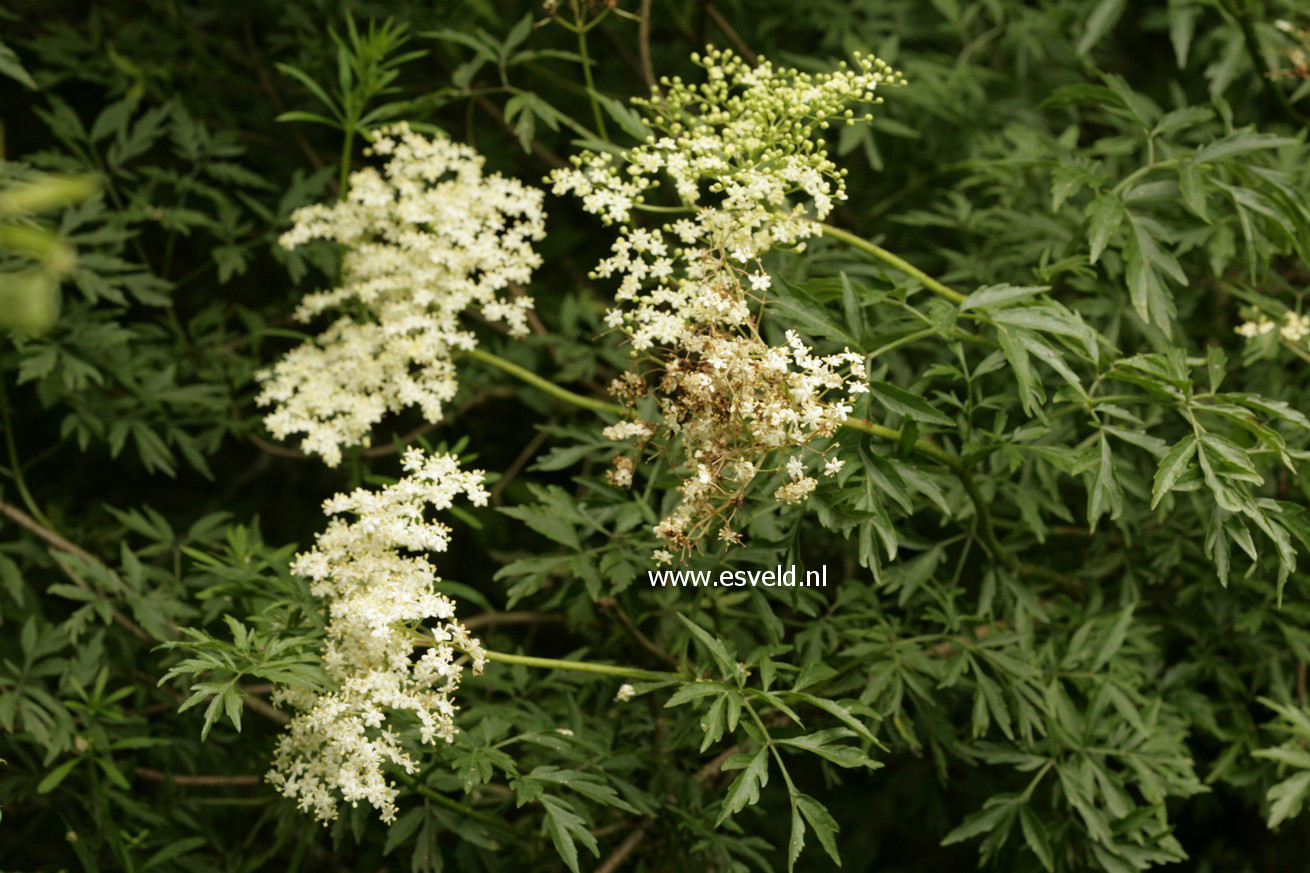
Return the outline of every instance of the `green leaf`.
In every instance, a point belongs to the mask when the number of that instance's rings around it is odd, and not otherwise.
[[[868,384],[871,391],[883,405],[893,412],[920,422],[954,427],[954,422],[919,396],[889,383],[870,380]]]
[[[35,90],[37,85],[22,65],[15,52],[4,43],[0,41],[0,74],[16,81],[28,88]]]
[[[1046,828],[1029,806],[1025,804],[1020,809],[1020,823],[1026,844],[1047,871],[1054,871],[1055,867],[1054,855]]]
[[[1122,609],[1107,630],[1090,669],[1093,673],[1104,668],[1122,646],[1132,625],[1135,608],[1135,604],[1130,603]]]
[[[788,842],[788,872],[794,870],[795,862],[799,857],[804,847],[805,824],[794,796],[791,801],[790,812],[791,824]]]
[[[1086,212],[1089,223],[1088,241],[1090,250],[1089,255],[1090,263],[1095,264],[1114,233],[1121,226],[1127,215],[1123,202],[1118,195],[1111,193],[1103,193],[1093,200]]]
[[[1124,11],[1126,0],[1100,0],[1087,18],[1083,34],[1079,40],[1075,49],[1076,54],[1085,55],[1112,30]]]
[[[1217,141],[1198,148],[1190,161],[1195,165],[1224,160],[1232,157],[1254,151],[1277,148],[1298,144],[1298,139],[1259,133],[1251,129],[1242,129],[1235,132]]]
[[[1180,193],[1185,206],[1206,223],[1211,223],[1206,203],[1206,194],[1202,175],[1194,163],[1179,163],[1178,172]]]
[[[682,623],[711,655],[720,669],[722,676],[726,678],[735,678],[739,675],[740,669],[736,660],[721,642],[710,633],[680,613],[677,616]]]
[[[1113,456],[1105,433],[1101,432],[1099,436],[1100,449],[1099,456],[1099,464],[1093,475],[1093,486],[1089,496],[1088,513],[1089,528],[1095,530],[1098,519],[1107,512],[1112,520],[1119,518],[1123,508],[1123,492],[1116,475]]]
[[[607,115],[615,121],[625,133],[638,142],[643,144],[652,133],[640,116],[624,103],[597,91],[590,92]]]
[[[82,762],[83,758],[75,757],[60,764],[46,774],[38,784],[36,790],[39,795],[47,794],[57,788],[76,767]]]
[[[959,306],[960,312],[978,308],[996,309],[1027,299],[1050,290],[1050,286],[1014,286],[1006,284],[982,286],[969,295]]]
[[[542,830],[549,834],[560,857],[573,873],[580,873],[576,842],[581,842],[593,855],[598,857],[599,853],[595,837],[588,829],[585,822],[574,810],[573,806],[566,800],[543,793],[539,799],[546,812]]]
[[[1310,794],[1310,771],[1305,771],[1274,785],[1268,791],[1266,796],[1270,806],[1266,825],[1271,829],[1275,828],[1283,822],[1299,814]]]
[[[728,817],[759,801],[761,789],[768,783],[768,746],[761,746],[749,759],[743,770],[729,786],[723,800],[723,804],[715,825],[716,827]]]
[[[143,873],[196,850],[208,844],[209,840],[203,837],[188,837],[172,841],[149,857],[138,869]]]
[[[1196,20],[1201,8],[1197,0],[1169,0],[1166,14],[1167,18],[1171,43],[1173,47],[1178,68],[1183,70],[1187,65],[1191,45],[1195,32]]]
[[[1159,462],[1153,483],[1151,509],[1155,509],[1163,498],[1177,483],[1179,479],[1188,468],[1190,460],[1196,452],[1197,442],[1195,435],[1188,435],[1173,445],[1166,456]]]
[[[998,828],[1008,818],[1012,818],[1016,813],[1014,800],[1010,798],[993,797],[988,800],[982,809],[967,816],[960,825],[949,832],[941,841],[941,845],[952,845]]]
[[[831,338],[851,349],[858,350],[860,346],[859,340],[831,315],[827,307],[818,301],[802,288],[780,277],[773,283],[774,297],[766,304],[765,313],[780,311],[787,317],[788,321],[800,330],[817,337]]]
[[[838,867],[842,864],[836,841],[840,828],[825,806],[812,797],[799,793],[794,796],[794,802],[814,832],[825,851]]]

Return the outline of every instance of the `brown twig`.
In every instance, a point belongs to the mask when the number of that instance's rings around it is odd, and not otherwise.
[[[529,324],[533,331],[539,335],[546,336],[551,334],[539,317],[534,308],[528,308],[526,311],[526,317]],[[522,298],[526,294],[519,285],[510,282],[508,289],[512,297],[516,299]]]
[[[278,457],[298,459],[308,459],[308,455],[298,450],[278,445],[267,440],[252,432],[248,432],[244,435],[250,443],[266,453]]]
[[[253,786],[261,783],[261,778],[253,775],[178,775],[150,768],[137,766],[134,773],[139,777],[150,781],[163,782],[171,782],[177,785],[186,786]]]
[[[596,869],[596,873],[615,873],[640,845],[647,836],[652,822],[648,819],[640,822],[637,826]],[[696,782],[703,786],[708,785],[721,773],[723,764],[730,758],[743,750],[745,744],[734,744],[722,752],[700,769],[695,776]]]
[[[569,163],[550,149],[534,139],[530,142],[530,149],[540,160],[554,168],[561,169],[569,167]],[[493,101],[481,94],[473,98],[479,107],[508,132],[514,133],[512,126],[506,122],[503,114]]]
[[[613,597],[602,597],[597,601],[597,605],[613,614],[624,627],[642,647],[661,660],[676,667],[680,666],[679,661],[662,647],[657,644],[638,629],[621,605]]]
[[[472,616],[461,622],[466,629],[497,625],[532,624],[537,624],[561,622],[565,620],[564,613],[539,613],[523,611],[484,613]]]
[[[745,42],[733,27],[712,3],[706,3],[704,7],[705,14],[724,35],[733,46],[739,55],[752,66],[758,66],[758,57]]]
[[[244,705],[251,710],[278,724],[284,725],[290,722],[289,716],[258,697],[247,695],[243,701]]]
[[[658,83],[655,75],[651,53],[651,19],[653,0],[641,0],[638,37],[640,61],[643,77],[652,93],[657,87]]]
[[[64,538],[59,534],[43,526],[22,510],[11,504],[0,501],[0,513],[9,518],[17,524],[55,548],[91,562],[97,560],[89,552]]]
[[[605,27],[597,28],[607,39],[624,62],[636,75],[644,77],[644,73],[638,57],[634,55],[628,46],[612,29]]]
[[[596,869],[595,873],[615,873],[636,850],[644,839],[650,825],[649,821],[643,823],[630,833],[623,841]]]
[[[19,508],[0,500],[0,513],[45,542],[54,550],[61,551],[89,562],[100,563],[97,559],[84,549],[69,541],[56,532],[45,527]],[[121,627],[144,641],[155,643],[154,638],[138,624],[117,609],[111,607],[111,619]],[[77,587],[104,597],[104,591],[84,580],[52,551],[51,556],[59,568]]]
[[[539,431],[529,443],[522,450],[502,476],[492,487],[490,494],[490,500],[493,505],[499,505],[501,501],[501,495],[504,489],[526,466],[536,454],[547,439],[547,434],[543,431]]]
[[[250,4],[248,0],[243,6],[242,24],[245,44],[251,62],[262,90],[267,94],[274,109],[279,114],[285,113],[286,108],[267,69],[264,65],[256,43],[250,17]],[[323,160],[304,137],[298,127],[293,124],[290,128],[290,134],[306,158],[316,170],[324,166]]]

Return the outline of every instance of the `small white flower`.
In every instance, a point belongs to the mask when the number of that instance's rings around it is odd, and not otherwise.
[[[835,476],[844,466],[846,461],[836,458],[831,458],[824,465],[824,476]]]
[[[292,213],[293,226],[279,241],[288,250],[321,238],[343,246],[341,286],[305,297],[295,315],[302,322],[333,311],[337,318],[313,339],[288,352],[270,368],[256,374],[262,388],[256,403],[273,408],[264,419],[269,431],[279,439],[302,433],[301,448],[336,467],[345,448],[367,444],[371,429],[388,414],[416,406],[428,422],[438,422],[458,389],[453,353],[476,346],[476,336],[461,325],[462,312],[475,311],[488,321],[505,323],[512,336],[526,335],[532,299],[511,295],[510,286],[527,283],[541,260],[531,245],[544,237],[543,192],[497,174],[483,175],[483,159],[469,147],[445,138],[425,138],[401,124],[377,132],[370,152],[388,157],[381,171],[369,167],[352,174],[345,198],[331,205],[310,205]]]
[[[395,819],[398,791],[383,770],[390,765],[412,774],[417,766],[387,722],[392,713],[407,712],[417,719],[421,742],[452,741],[455,733],[453,695],[462,676],[461,653],[470,656],[475,673],[485,664],[485,651],[454,618],[454,603],[436,592],[437,572],[423,552],[445,552],[451,531],[443,523],[424,519],[430,509],[446,509],[462,494],[479,507],[487,503],[482,471],[462,471],[454,455],[430,456],[411,448],[401,459],[406,476],[376,492],[362,489],[330,498],[323,507],[332,518],[310,551],[297,556],[291,569],[309,580],[312,594],[327,601],[328,626],[322,666],[336,688],[319,696],[304,689],[278,688],[273,702],[298,709],[278,740],[272,768],[267,777],[278,791],[324,822],[335,819],[339,802],[368,801],[387,823]],[[427,630],[429,644],[417,658],[419,624]]]
[[[1249,339],[1257,336],[1266,334],[1274,330],[1276,326],[1274,322],[1265,316],[1261,315],[1256,321],[1247,321],[1235,328],[1235,332],[1244,337]]]
[[[1303,315],[1295,312],[1287,312],[1284,325],[1279,328],[1280,336],[1288,342],[1298,343],[1310,335],[1310,316]]]
[[[815,440],[831,438],[851,410],[856,395],[867,391],[864,358],[852,352],[819,356],[792,330],[784,347],[771,347],[758,332],[759,301],[771,287],[771,276],[754,264],[773,248],[800,251],[820,230],[819,224],[846,195],[843,176],[821,143],[829,119],[854,119],[850,104],[881,102],[875,93],[882,85],[904,83],[883,61],[862,54],[832,73],[803,72],[770,64],[749,65],[730,51],[713,49],[692,60],[704,69],[709,85],[675,80],[660,97],[632,101],[652,131],[662,131],[622,153],[586,152],[552,175],[555,192],[577,194],[584,209],[619,229],[608,254],[590,275],[615,281],[615,303],[605,322],[626,334],[636,362],[614,393],[629,408],[651,399],[660,412],[647,433],[631,437],[644,450],[646,442],[673,456],[671,466],[689,473],[678,489],[679,502],[652,530],[666,544],[651,557],[664,564],[713,533],[733,544],[742,538],[733,520],[758,469],[778,454],[799,455]],[[693,214],[659,225],[632,226],[629,209],[667,186]],[[778,500],[801,503],[816,486],[798,456],[785,464],[790,481],[775,492]]]
[[[621,685],[616,694],[614,699],[618,702],[626,702],[632,699],[635,693],[635,689],[633,685],[624,683],[626,684]]]

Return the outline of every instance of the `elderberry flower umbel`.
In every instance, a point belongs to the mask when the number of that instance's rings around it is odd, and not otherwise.
[[[462,676],[461,652],[470,656],[474,672],[481,672],[486,653],[454,617],[454,604],[435,590],[439,578],[424,552],[445,552],[451,529],[426,517],[429,510],[445,510],[462,493],[477,507],[487,503],[482,471],[462,471],[453,455],[428,456],[412,447],[403,457],[404,478],[375,492],[362,489],[330,498],[323,507],[333,517],[311,550],[296,557],[292,570],[310,580],[312,593],[326,601],[329,620],[322,666],[337,688],[320,696],[298,689],[280,688],[273,699],[299,710],[279,740],[269,780],[280,792],[325,823],[336,818],[339,801],[368,801],[388,823],[395,819],[397,790],[383,771],[390,764],[412,774],[416,769],[396,730],[407,723],[415,726],[422,743],[453,739],[456,707],[451,698]],[[427,646],[421,657],[414,657],[420,642]]]
[[[1263,312],[1256,311],[1252,320],[1245,321],[1235,328],[1235,332],[1249,340],[1277,331],[1279,337],[1286,342],[1295,345],[1301,344],[1310,337],[1310,316],[1291,311],[1285,312],[1283,322],[1280,326]]]
[[[787,331],[785,347],[769,346],[760,331],[772,282],[760,259],[773,249],[801,250],[836,203],[846,198],[843,173],[830,159],[820,133],[834,120],[855,124],[854,104],[878,104],[877,88],[904,81],[882,61],[865,55],[831,73],[813,74],[775,66],[763,59],[753,68],[731,52],[713,49],[692,59],[706,71],[706,81],[696,85],[665,79],[665,93],[634,101],[651,133],[644,143],[622,153],[585,152],[550,177],[556,194],[572,193],[605,224],[620,226],[610,254],[592,271],[595,278],[618,278],[619,286],[605,322],[627,335],[634,367],[611,387],[618,399],[635,409],[643,398],[654,397],[662,420],[629,422],[606,429],[607,437],[662,450],[684,474],[679,505],[654,530],[674,551],[685,552],[711,532],[729,544],[742,541],[732,522],[750,483],[761,474],[783,474],[773,494],[781,502],[802,503],[815,488],[808,454],[824,457],[816,442],[830,438],[852,410],[853,395],[866,391],[863,356],[849,351],[817,356],[794,331]],[[631,484],[632,462],[624,458],[610,479],[613,485]],[[677,205],[647,203],[647,197],[665,189],[676,193]],[[842,463],[827,458],[824,475],[836,475]],[[669,550],[659,549],[656,561],[672,559]],[[643,221],[672,213],[665,222]]]
[[[288,353],[270,369],[258,374],[264,388],[256,401],[275,408],[264,418],[269,431],[278,438],[303,433],[302,450],[321,456],[330,467],[340,463],[343,448],[367,443],[371,428],[388,413],[416,405],[429,423],[439,421],[458,388],[452,354],[477,345],[475,336],[460,326],[460,314],[475,309],[485,320],[504,323],[512,335],[525,335],[533,298],[514,292],[514,286],[528,281],[541,260],[531,245],[544,237],[543,192],[497,174],[483,175],[483,159],[467,146],[443,138],[427,139],[402,124],[377,132],[368,152],[386,159],[381,169],[367,168],[352,174],[346,198],[332,205],[311,205],[293,213],[294,226],[279,242],[290,249],[316,239],[332,240],[344,246],[340,287],[305,297],[295,315],[303,322],[332,310],[342,313],[323,333]]]

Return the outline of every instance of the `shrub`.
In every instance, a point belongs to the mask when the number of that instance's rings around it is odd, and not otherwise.
[[[773,2],[375,4],[34,4],[21,1],[3,16],[0,190],[0,516],[0,826],[3,869],[696,870],[998,870],[1294,869],[1310,850],[1297,826],[1310,793],[1310,560],[1310,379],[1310,144],[1310,19],[1294,0]]]

